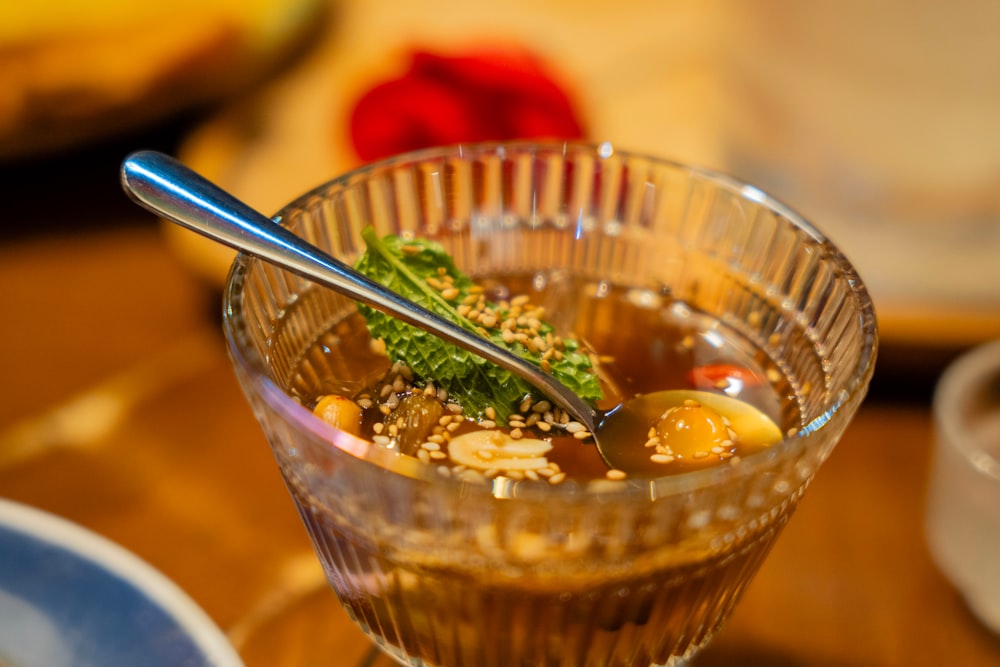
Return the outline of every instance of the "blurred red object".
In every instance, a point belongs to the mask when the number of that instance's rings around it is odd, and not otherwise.
[[[351,137],[355,151],[362,160],[371,160],[425,147],[466,142],[519,139],[579,139],[585,135],[583,124],[570,96],[533,54],[517,49],[474,53],[449,56],[422,51],[413,52],[409,69],[401,77],[379,83],[362,95],[352,111],[350,122]]]

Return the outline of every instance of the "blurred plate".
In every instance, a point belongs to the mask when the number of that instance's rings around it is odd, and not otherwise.
[[[139,664],[148,667],[240,667],[243,663],[220,630],[192,600],[164,576],[123,548],[73,523],[25,505],[0,499],[0,665],[19,667],[131,667]]]
[[[321,0],[63,0],[54,6],[52,2],[7,2],[0,12],[0,160],[48,152],[89,140],[135,128],[183,110],[231,95],[273,71],[301,46],[326,3]]]
[[[337,16],[337,40],[326,40],[293,69],[251,97],[229,106],[190,135],[181,148],[179,158],[268,214],[309,189],[358,165],[347,133],[351,105],[370,85],[398,73],[405,63],[399,53],[414,45],[432,45],[436,51],[460,50],[500,35],[537,53],[576,89],[592,141],[610,141],[618,147],[729,171],[725,93],[718,84],[718,63],[713,60],[713,45],[725,32],[726,2],[662,3],[646,0],[623,7],[594,0],[513,0],[493,7],[453,0],[438,0],[412,7],[384,0],[347,4]],[[950,253],[946,235],[902,234],[888,228],[816,216],[816,222],[856,264],[875,300],[882,340],[923,348],[963,346],[1000,336],[1000,291],[975,276],[997,276],[1000,236],[994,228],[985,242],[970,242]],[[215,284],[223,282],[233,253],[170,224],[164,229],[170,243],[189,266]]]

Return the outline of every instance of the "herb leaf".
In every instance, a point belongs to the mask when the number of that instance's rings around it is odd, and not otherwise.
[[[396,292],[470,331],[485,337],[533,363],[547,369],[559,380],[586,400],[597,401],[603,394],[588,355],[580,351],[578,343],[573,339],[559,340],[552,326],[536,319],[533,323],[536,336],[520,335],[516,341],[510,331],[505,334],[500,325],[519,309],[507,303],[484,302],[479,296],[482,290],[465,274],[456,267],[453,260],[439,244],[423,239],[404,239],[390,235],[380,239],[370,226],[361,232],[368,249],[355,263],[358,270]],[[500,422],[505,422],[525,397],[542,398],[537,390],[516,375],[482,358],[368,306],[358,304],[373,338],[382,339],[391,360],[405,362],[417,377],[447,391],[450,398],[460,403],[468,416],[480,416],[492,405]],[[497,316],[495,321],[474,321],[459,312],[469,310],[468,302],[476,303],[476,310],[488,309]],[[535,345],[540,341],[554,341],[558,354],[551,351],[543,362],[544,351],[553,345]]]

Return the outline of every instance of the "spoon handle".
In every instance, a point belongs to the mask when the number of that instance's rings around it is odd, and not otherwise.
[[[167,155],[153,151],[139,151],[128,156],[121,167],[121,181],[124,189],[135,202],[153,213],[232,248],[245,252],[377,309],[438,336],[466,350],[483,357],[512,372],[543,392],[593,432],[596,428],[596,412],[582,399],[550,375],[518,356],[406,299],[317,248]]]

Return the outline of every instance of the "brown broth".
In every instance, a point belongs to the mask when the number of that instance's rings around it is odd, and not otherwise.
[[[666,547],[646,566],[626,572],[605,563],[582,569],[576,559],[557,558],[536,570],[529,567],[511,573],[478,566],[471,557],[468,564],[436,564],[428,553],[405,553],[395,544],[381,544],[337,519],[335,513],[320,508],[293,486],[305,522],[341,602],[364,631],[392,653],[421,658],[420,665],[456,667],[507,666],[580,667],[618,667],[672,664],[671,657],[686,655],[708,642],[726,619],[791,513],[791,505],[770,524],[763,524],[720,552],[700,555]]]
[[[600,371],[605,397],[597,406],[606,410],[633,396],[666,389],[695,389],[720,393],[748,402],[779,423],[781,414],[779,392],[770,380],[782,377],[752,345],[716,322],[661,294],[601,284],[595,285],[566,284],[565,279],[551,278],[540,282],[536,277],[521,276],[483,282],[492,298],[499,300],[514,294],[530,293],[532,300],[546,306],[559,330],[568,331],[601,358]],[[353,314],[337,325],[304,358],[326,355],[332,343],[340,347],[337,357],[350,366],[339,378],[321,377],[311,383],[317,389],[300,397],[306,405],[313,405],[326,393],[340,393],[352,398],[372,397],[377,403],[363,412],[360,436],[385,442],[386,431],[377,432],[373,429],[387,419],[379,410],[380,382],[392,379],[389,360],[373,351],[360,315]],[[602,479],[609,470],[590,440],[579,441],[557,428],[546,432],[523,428],[525,437],[551,440],[553,449],[548,456],[569,479]],[[696,368],[732,366],[754,381],[747,382],[735,377],[725,386],[691,376]],[[629,432],[615,434],[640,448],[648,438],[649,424],[637,424]],[[703,467],[703,463],[679,461],[663,466],[663,474],[676,474]],[[450,466],[447,458],[429,461],[435,465]],[[474,427],[467,423],[446,438]],[[567,305],[565,294],[582,294]],[[364,379],[345,383],[344,377]],[[395,437],[385,445],[396,448]],[[397,396],[401,398],[412,390],[408,389]],[[412,448],[403,453],[414,455]]]

